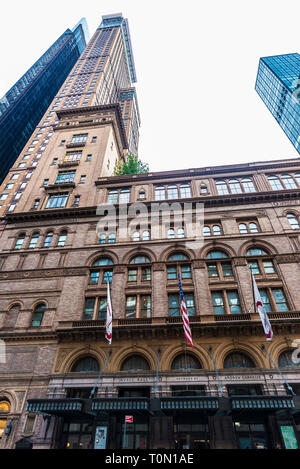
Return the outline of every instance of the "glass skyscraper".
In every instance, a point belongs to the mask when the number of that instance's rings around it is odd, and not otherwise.
[[[83,17],[72,30],[67,29],[54,43],[15,84],[0,101],[0,135],[2,143],[0,149],[0,183],[3,180],[22,150],[53,99],[86,46],[89,36],[86,21]]]
[[[256,91],[297,150],[300,154],[300,55],[296,53],[265,57],[260,59],[255,88]]]

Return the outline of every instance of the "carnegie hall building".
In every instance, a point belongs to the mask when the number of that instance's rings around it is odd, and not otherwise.
[[[113,176],[115,165],[138,140],[138,107],[131,85],[135,80],[128,25],[121,15],[108,15],[103,21],[27,144],[9,172],[0,189],[0,448],[65,449],[119,449],[298,448],[300,444],[300,329],[300,162],[298,158],[120,176]],[[273,330],[273,339],[267,342],[259,314],[254,307],[252,273]],[[186,341],[181,314],[178,272],[180,277],[192,334],[193,347]],[[112,344],[105,339],[108,285],[112,304]],[[115,99],[109,99],[105,86],[115,78],[123,78],[113,85]],[[113,71],[114,63],[120,65],[120,74]],[[151,216],[158,206],[159,210],[154,222]],[[127,92],[120,98],[122,85]],[[170,207],[170,217],[163,216]],[[188,216],[177,217],[180,211]]]

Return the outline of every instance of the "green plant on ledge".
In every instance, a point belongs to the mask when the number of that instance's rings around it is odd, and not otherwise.
[[[135,174],[141,174],[148,173],[149,171],[149,165],[148,163],[144,163],[136,156],[132,154],[128,153],[126,156],[126,161],[119,160],[116,165],[114,172],[114,175],[117,176]]]

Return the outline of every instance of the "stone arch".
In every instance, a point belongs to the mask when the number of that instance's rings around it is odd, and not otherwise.
[[[174,243],[173,245],[168,247],[161,253],[160,258],[164,261],[162,262],[167,262],[167,260],[171,254],[179,253],[180,252],[186,255],[189,259],[191,261],[195,259],[195,255],[193,251],[191,249],[187,249],[185,245],[181,243]]]
[[[8,415],[16,413],[18,408],[18,400],[16,394],[12,391],[6,390],[2,390],[0,387],[0,401],[2,400],[6,400],[9,402],[10,406],[10,411]]]
[[[115,355],[111,363],[111,367],[113,372],[117,372],[121,370],[123,362],[128,358],[133,355],[140,355],[148,361],[149,367],[149,371],[155,370],[156,368],[157,357],[153,351],[145,348],[145,347],[136,346],[132,346],[129,348],[124,349]]]
[[[162,355],[161,362],[161,370],[166,371],[171,371],[173,362],[175,358],[181,354],[185,353],[185,350],[182,345],[177,345],[170,348],[166,349]],[[208,370],[211,368],[211,364],[209,362],[207,354],[205,350],[198,346],[194,346],[193,351],[188,350],[186,352],[195,356],[199,361],[201,366],[200,370]]]
[[[115,253],[110,250],[104,248],[98,250],[89,256],[86,261],[85,265],[89,267],[92,267],[93,263],[98,259],[103,257],[103,258],[107,257],[112,259],[114,265],[118,264],[118,259]]]
[[[222,243],[218,241],[213,241],[215,242],[211,242],[203,247],[200,252],[199,258],[203,259],[205,260],[209,252],[214,250],[217,251],[224,251],[228,256],[228,258],[231,258],[236,257],[236,254],[232,247],[224,243]]]
[[[99,365],[99,371],[105,361],[105,354],[101,351],[93,347],[81,347],[81,348],[74,350],[66,355],[63,359],[59,367],[58,373],[71,373],[71,370],[78,360],[85,357],[90,356],[98,361]],[[59,351],[63,353],[63,350]]]
[[[254,238],[251,241],[247,241],[241,245],[239,249],[238,256],[246,256],[247,250],[251,248],[257,247],[266,250],[270,255],[278,253],[277,249],[271,244],[269,242],[262,240],[258,238]]]
[[[127,252],[123,257],[122,263],[125,264],[129,264],[132,258],[138,256],[142,256],[144,255],[150,259],[151,263],[156,262],[156,257],[154,253],[150,249],[139,246],[141,247],[136,247],[133,249]]]
[[[234,343],[230,343],[220,347],[215,354],[216,365],[218,369],[224,369],[224,362],[227,356],[231,353],[236,352],[240,352],[246,354],[253,362],[256,368],[263,368],[267,367],[265,358],[263,353],[261,350],[259,345],[240,343],[232,344]]]

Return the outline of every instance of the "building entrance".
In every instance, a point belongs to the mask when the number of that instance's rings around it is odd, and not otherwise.
[[[208,428],[208,422],[204,420],[199,418],[199,419],[189,416],[190,417],[174,417],[173,424],[173,434],[175,449],[210,449],[210,438]]]

